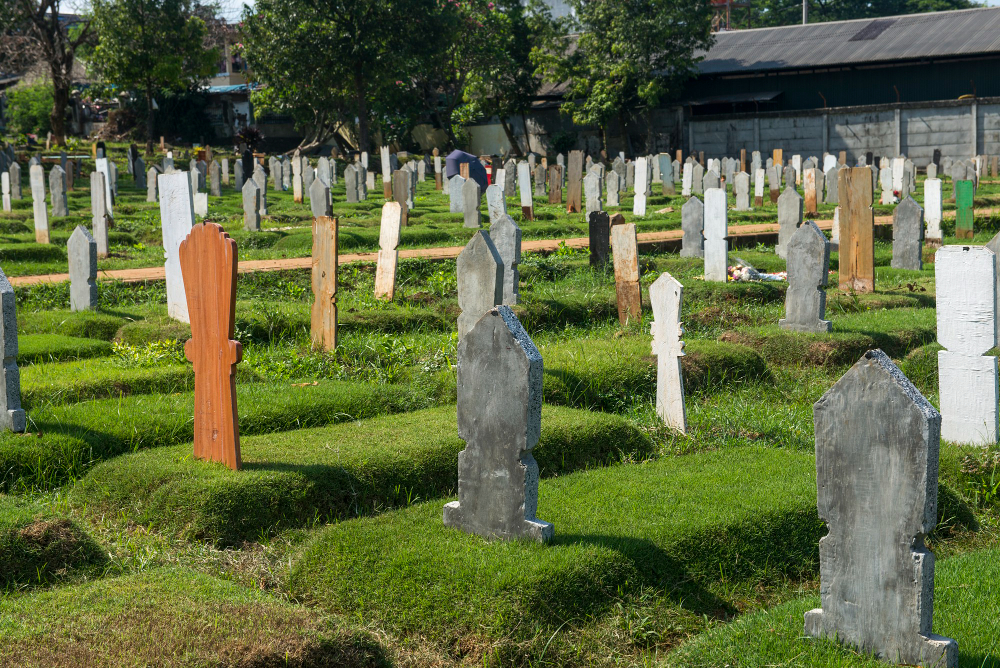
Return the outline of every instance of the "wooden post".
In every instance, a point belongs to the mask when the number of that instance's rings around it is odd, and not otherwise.
[[[548,192],[548,204],[561,204],[562,200],[562,167],[557,164],[549,165],[548,178],[549,189]]]
[[[241,468],[237,404],[235,388],[235,366],[242,360],[242,345],[234,340],[235,306],[237,271],[237,244],[217,223],[196,224],[180,246],[179,253],[193,337],[185,343],[185,355],[192,362],[195,376],[194,419],[194,457],[220,462],[235,470]]]
[[[971,239],[974,235],[974,211],[973,207],[974,199],[974,183],[970,180],[959,180],[954,183],[954,187],[956,203],[956,237],[960,239]]]
[[[740,172],[746,172],[746,149],[742,148],[740,152]]]
[[[862,293],[874,291],[874,266],[873,233],[874,229],[872,171],[866,167],[844,169],[839,170],[838,191],[840,210],[839,283],[840,289]]]
[[[338,219],[324,216],[313,219],[312,270],[312,288],[314,295],[314,301],[311,312],[311,336],[313,346],[328,351],[335,350],[337,343],[337,305],[336,301],[338,260]]]
[[[779,170],[782,165],[783,153],[783,149],[774,149],[772,156],[772,165],[779,165]]]

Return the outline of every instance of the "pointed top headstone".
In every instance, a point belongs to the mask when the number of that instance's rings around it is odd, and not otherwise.
[[[503,279],[504,269],[503,262],[488,232],[480,230],[473,237],[458,256],[457,263],[458,303],[462,311],[458,318],[458,335],[460,340],[490,308],[503,303]]]

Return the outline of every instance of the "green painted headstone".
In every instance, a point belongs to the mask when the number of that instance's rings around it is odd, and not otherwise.
[[[974,191],[973,182],[969,180],[959,180],[954,183],[957,213],[956,218],[956,238],[972,238],[974,234],[973,225],[974,221],[973,198]]]

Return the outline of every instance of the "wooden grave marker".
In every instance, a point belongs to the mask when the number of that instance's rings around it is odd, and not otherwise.
[[[857,168],[844,168],[839,171],[838,192],[840,206],[839,289],[861,293],[874,291],[874,257],[873,238],[874,228],[872,172],[867,166]]]
[[[312,286],[314,300],[311,311],[311,334],[313,346],[328,351],[335,349],[337,344],[337,281],[338,259],[338,219],[327,216],[313,218],[312,231],[313,236],[312,253]]]

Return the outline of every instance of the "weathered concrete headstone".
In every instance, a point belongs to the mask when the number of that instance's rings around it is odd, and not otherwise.
[[[68,215],[68,210],[67,199],[65,189],[65,172],[60,166],[54,165],[49,173],[49,190],[53,217],[63,217]]]
[[[98,288],[96,283],[98,254],[96,241],[83,226],[77,226],[67,243],[67,251],[70,279],[70,311],[92,310],[98,307]]]
[[[458,478],[458,500],[444,506],[444,524],[489,538],[524,539],[545,542],[553,538],[553,525],[536,519],[539,471],[531,452],[540,437],[543,362],[537,349],[509,307],[501,306],[489,310],[459,342],[457,371],[459,435],[467,444],[459,455]]]
[[[519,272],[518,267],[521,255],[521,242],[522,234],[520,229],[512,218],[505,214],[492,223],[490,229],[490,238],[495,247],[503,265],[503,305],[513,306],[519,302]]]
[[[736,210],[745,211],[750,210],[750,176],[745,172],[739,172],[734,175],[734,188],[736,200]]]
[[[192,363],[195,379],[194,414],[194,457],[222,463],[234,470],[241,468],[235,377],[236,365],[242,360],[242,345],[234,340],[237,267],[237,244],[219,225],[212,223],[195,225],[178,248],[193,336],[185,344],[185,355]]]
[[[956,204],[956,237],[960,239],[966,238],[971,239],[974,235],[974,185],[972,180],[961,180],[954,183],[954,187]]]
[[[641,292],[635,223],[612,225],[611,234],[615,274],[617,305],[620,324],[625,327],[629,322],[639,322],[641,318]]]
[[[234,163],[233,175],[234,173],[233,186],[236,191],[241,192],[245,181],[245,174],[242,161],[237,159]]]
[[[610,207],[616,207],[620,206],[620,183],[621,177],[616,171],[610,170],[606,177],[606,183],[607,205]]]
[[[402,214],[400,205],[396,202],[387,202],[382,209],[380,226],[379,249],[377,262],[374,298],[393,301],[396,284],[396,276],[398,261],[398,247],[402,224]]]
[[[463,204],[462,189],[465,183],[466,179],[459,175],[455,175],[448,180],[449,210],[452,213],[463,213]]]
[[[548,172],[548,181],[549,185],[548,198],[548,204],[560,204],[562,200],[563,167],[560,165],[550,165]]]
[[[703,179],[703,190],[706,190],[716,188],[720,188],[720,176],[714,169],[710,169],[705,172]]]
[[[943,237],[941,228],[942,212],[942,183],[940,179],[928,178],[924,182],[924,211],[927,227],[925,237],[929,245],[940,246]]]
[[[197,192],[199,193],[194,193],[193,203],[196,216],[204,218],[208,216],[208,193]]]
[[[1000,345],[1000,233],[998,233],[984,246],[993,252],[996,268],[996,315],[995,319],[996,323],[997,341]]]
[[[241,191],[242,203],[244,216],[244,229],[248,231],[259,231],[261,228],[260,202],[261,192],[254,179],[250,179],[245,182]]]
[[[315,218],[329,217],[331,215],[330,192],[329,186],[321,179],[314,179],[309,189],[311,214]]]
[[[646,158],[641,157],[636,160],[634,189],[633,206],[633,216],[642,217],[646,215],[646,205],[647,201],[646,192],[646,184],[648,180],[648,166]]]
[[[694,163],[692,171],[692,193],[696,195],[704,195],[704,190],[705,168],[699,163]]]
[[[10,186],[10,176],[8,172],[2,171],[0,174],[0,197],[2,197],[2,209],[4,212],[8,212],[12,211],[12,204]]]
[[[216,197],[221,197],[222,193],[221,189],[222,185],[222,174],[220,165],[217,161],[213,161],[208,167],[209,179],[209,188],[211,196]]]
[[[704,213],[705,223],[704,234],[705,238],[704,253],[704,275],[706,281],[726,282],[728,277],[728,243],[726,239],[728,230],[726,192],[721,189],[711,189],[705,193]]]
[[[22,193],[21,174],[21,167],[16,161],[11,163],[11,164],[7,171],[10,177],[11,193],[12,200],[21,200],[23,197]]]
[[[137,157],[133,166],[135,170],[134,179],[134,186],[138,189],[144,189],[147,187],[146,180],[146,169],[144,161],[141,157]],[[71,182],[71,176],[67,171],[67,183]]]
[[[589,245],[590,255],[589,262],[591,267],[601,267],[606,266],[610,258],[610,217],[608,213],[603,211],[594,211],[588,215]]]
[[[683,233],[682,248],[679,254],[683,257],[691,257],[704,258],[704,204],[696,197],[691,197],[682,207],[682,227]]]
[[[95,239],[98,257],[107,257],[109,252],[108,232],[110,227],[110,222],[108,212],[106,208],[104,175],[97,171],[93,171],[90,176],[91,188],[91,204],[93,235]]]
[[[571,151],[569,155],[567,179],[567,213],[578,213],[582,212],[582,189],[583,167],[583,151]]]
[[[839,173],[838,193],[840,202],[839,277],[839,289],[847,291],[853,291],[859,293],[872,292],[874,288],[874,216],[872,208],[873,196],[871,171],[868,167],[843,168]]]
[[[950,441],[983,445],[996,444],[998,435],[998,375],[997,358],[984,354],[997,345],[997,288],[996,257],[989,247],[956,245],[940,247],[935,256],[935,272],[938,343],[946,349],[938,352],[939,391],[942,419],[941,436]]]
[[[654,318],[651,328],[652,340],[652,352],[657,358],[656,411],[667,426],[682,433],[686,433],[686,416],[681,359],[684,355],[684,344],[681,338],[684,332],[680,320],[683,286],[668,273],[664,272],[649,286],[649,298]]]
[[[222,185],[229,185],[230,181],[230,169],[229,158],[221,158],[221,181]]]
[[[812,220],[804,222],[795,232],[786,247],[788,287],[785,300],[786,317],[778,322],[782,329],[801,332],[823,333],[832,331],[831,321],[824,320],[826,299],[824,287],[828,284],[830,243]]]
[[[821,607],[805,613],[805,636],[832,638],[888,661],[911,665],[954,667],[959,661],[956,641],[932,634],[934,573],[934,556],[923,543],[937,521],[937,476],[942,417],[880,349],[867,352],[814,406],[814,422],[819,516],[828,524],[828,534],[819,541]]]
[[[918,270],[922,270],[922,253],[924,229],[924,211],[911,196],[907,196],[896,208],[893,213],[893,253],[891,263],[891,268]]]
[[[487,231],[479,230],[459,255],[457,261],[458,301],[462,311],[458,318],[458,335],[460,342],[485,313],[495,306],[503,303],[504,263]]]
[[[188,305],[179,252],[180,245],[192,230],[194,223],[193,201],[188,173],[176,172],[172,174],[163,174],[158,177],[160,200],[161,223],[165,261],[165,272],[168,314],[172,318],[184,322],[189,322]]]
[[[778,242],[775,248],[775,252],[779,257],[787,258],[787,246],[796,230],[801,225],[803,218],[803,199],[790,184],[778,199]]]
[[[2,375],[0,382],[0,429],[8,430],[17,433],[23,433],[26,428],[26,416],[21,407],[19,370],[17,365],[18,347],[16,307],[16,298],[12,287],[4,273],[0,270],[0,332],[3,348]]]
[[[346,201],[349,203],[358,203],[358,188],[361,177],[359,172],[355,165],[349,164],[345,169],[344,177],[346,193]]]
[[[482,226],[481,203],[482,198],[479,185],[474,179],[469,178],[462,186],[463,214],[464,218],[463,227],[470,228],[478,229]]]
[[[486,197],[488,213],[491,225],[507,215],[506,202],[502,186],[495,184],[490,184],[486,190]]]
[[[28,168],[33,205],[33,212],[36,243],[49,244],[49,230],[48,211],[45,199],[45,182],[44,169],[39,163]]]
[[[585,214],[589,217],[589,214],[594,211],[598,211],[603,209],[601,196],[602,194],[602,180],[597,170],[592,170],[584,179]]]
[[[692,193],[693,173],[693,165],[689,161],[683,164],[682,179],[682,196],[687,197],[691,197]]]
[[[338,219],[327,216],[315,216],[312,225],[312,250],[311,283],[314,299],[311,309],[311,340],[314,347],[328,351],[335,350],[337,343],[337,301],[338,241]],[[328,187],[317,179],[312,184],[319,183],[322,190]],[[323,193],[315,193],[321,197]]]

